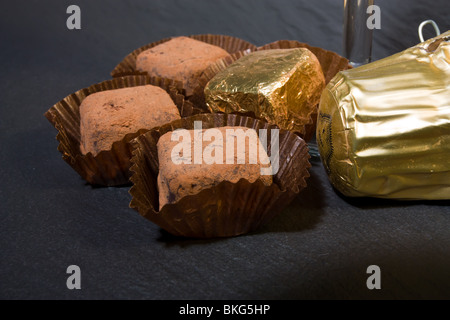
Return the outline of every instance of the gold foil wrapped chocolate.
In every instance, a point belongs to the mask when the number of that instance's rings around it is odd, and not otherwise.
[[[244,56],[216,75],[206,86],[204,91],[206,102],[210,111],[229,113],[235,112],[248,113],[253,113],[256,117],[261,118],[284,129],[298,132],[300,135],[305,134],[305,125],[313,123],[310,115],[314,112],[322,91],[325,86],[325,79],[319,62],[313,53],[304,47],[294,49],[277,49],[254,52]]]
[[[450,199],[450,31],[442,35],[392,56],[361,67],[340,72],[328,85],[324,91],[320,102],[317,132],[318,145],[322,160],[331,182],[339,191],[348,196],[365,196],[400,199]]]

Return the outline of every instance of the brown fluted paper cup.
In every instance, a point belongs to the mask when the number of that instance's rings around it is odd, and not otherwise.
[[[156,224],[171,234],[178,236],[197,238],[210,238],[235,236],[247,233],[255,230],[272,219],[275,215],[285,208],[301,190],[305,188],[310,166],[308,149],[304,140],[290,131],[279,130],[279,170],[273,177],[273,183],[268,187],[258,178],[253,184],[242,178],[236,183],[224,181],[210,188],[204,189],[197,194],[186,196],[175,202],[164,206],[159,210],[159,197],[157,181],[159,169],[157,143],[160,137],[166,133],[180,128],[193,129],[195,121],[202,121],[203,129],[227,126],[242,126],[255,129],[258,133],[260,129],[277,129],[279,128],[264,121],[238,114],[201,114],[175,121],[150,131],[133,140],[134,146],[131,171],[134,173],[130,179],[133,185],[130,191],[132,198],[130,207],[138,211],[142,216]],[[267,146],[270,153],[271,146]]]
[[[84,179],[90,184],[104,186],[115,186],[129,183],[131,150],[130,141],[149,129],[143,128],[137,132],[128,134],[121,140],[113,143],[111,150],[102,151],[95,156],[91,153],[83,154],[80,149],[80,115],[79,108],[83,100],[91,94],[102,91],[151,84],[162,88],[167,91],[178,108],[182,117],[190,116],[202,112],[189,103],[182,94],[183,88],[181,83],[168,79],[144,76],[140,75],[116,78],[96,84],[73,93],[57,103],[44,114],[49,121],[58,131],[56,138],[59,142],[58,150],[62,153],[63,159]]]

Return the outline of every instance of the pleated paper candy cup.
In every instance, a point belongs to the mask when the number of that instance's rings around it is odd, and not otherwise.
[[[223,181],[212,187],[203,190],[196,194],[186,196],[174,203],[167,204],[159,210],[159,197],[157,181],[159,169],[157,143],[160,137],[168,132],[183,128],[189,130],[194,129],[194,121],[201,121],[203,129],[231,126],[241,126],[255,129],[257,133],[261,129],[271,130],[279,128],[264,121],[238,114],[233,114],[213,113],[215,114],[202,114],[174,121],[168,124],[152,130],[140,136],[133,141],[134,145],[131,170],[134,172],[130,180],[134,183],[130,191],[132,198],[130,207],[138,211],[142,216],[156,224],[173,235],[194,238],[212,238],[236,236],[252,232],[268,222],[281,211],[305,188],[310,166],[308,149],[304,140],[290,131],[279,130],[279,170],[273,177],[273,183],[268,187],[259,179],[252,183],[244,179],[234,183],[227,181]],[[268,152],[270,155],[271,147],[269,142]]]
[[[188,102],[182,94],[183,88],[181,83],[173,80],[141,75],[122,77],[102,82],[80,90],[68,96],[51,107],[44,115],[58,131],[56,138],[59,142],[58,149],[62,154],[63,159],[85,180],[92,185],[107,186],[115,186],[128,184],[131,173],[129,169],[131,165],[130,161],[132,148],[129,141],[152,128],[143,128],[136,132],[128,134],[120,140],[113,143],[111,149],[102,151],[95,156],[91,153],[83,154],[80,149],[81,138],[80,133],[80,113],[79,108],[83,100],[91,94],[98,92],[122,88],[141,86],[148,84],[158,86],[167,91],[177,107],[182,117],[190,116],[202,112]]]

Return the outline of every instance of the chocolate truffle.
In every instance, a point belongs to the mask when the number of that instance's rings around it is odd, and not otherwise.
[[[210,111],[230,113],[235,112],[252,112],[257,116],[286,130],[292,130],[306,135],[305,125],[312,124],[311,114],[317,109],[321,94],[325,86],[325,80],[319,61],[312,52],[304,48],[296,48],[294,49],[277,49],[254,52],[241,58],[216,75],[209,81],[204,90],[206,102]]]
[[[229,53],[220,47],[187,37],[177,37],[142,52],[136,57],[136,70],[147,72],[151,76],[157,76],[177,80],[183,82],[186,92],[188,96],[192,95],[193,91],[198,85],[198,77],[210,64],[229,55]]]
[[[235,183],[243,178],[252,183],[259,179],[266,185],[271,185],[272,179],[270,160],[255,130],[244,127],[222,127],[202,130],[178,130],[164,134],[157,143],[159,165],[158,184],[160,209],[166,204],[176,202],[185,196],[197,194],[204,189],[212,187],[225,180]]]
[[[178,109],[169,95],[166,91],[159,87],[151,85],[145,85],[98,92],[87,96],[82,102],[80,106],[80,118],[81,152],[84,154],[91,152],[95,156],[101,151],[111,149],[113,142],[123,139],[126,134],[134,133],[142,129],[150,129],[181,118]]]

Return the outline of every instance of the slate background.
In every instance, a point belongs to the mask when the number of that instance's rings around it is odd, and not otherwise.
[[[171,36],[209,33],[233,35],[259,45],[282,39],[294,39],[341,53],[342,43],[342,1],[332,0],[307,1],[299,0],[224,0],[70,1],[4,1],[0,6],[0,100],[0,299],[437,299],[450,299],[450,202],[405,202],[370,199],[350,199],[339,196],[330,186],[318,158],[313,160],[309,187],[281,214],[257,232],[239,237],[208,241],[189,240],[172,237],[128,207],[130,199],[127,188],[91,188],[61,159],[55,138],[56,132],[42,115],[47,109],[70,93],[109,78],[109,72],[127,53],[147,43]],[[380,59],[418,43],[417,28],[421,20],[434,19],[443,31],[450,29],[448,0],[430,1],[377,0],[382,12],[382,29],[375,32],[374,59]],[[82,13],[82,31],[69,31],[66,27],[66,8],[71,4],[80,5]],[[66,268],[72,264],[80,265],[82,273],[82,290],[69,291],[66,287]],[[371,291],[366,288],[366,268],[373,264],[380,265],[382,273],[382,290]]]

